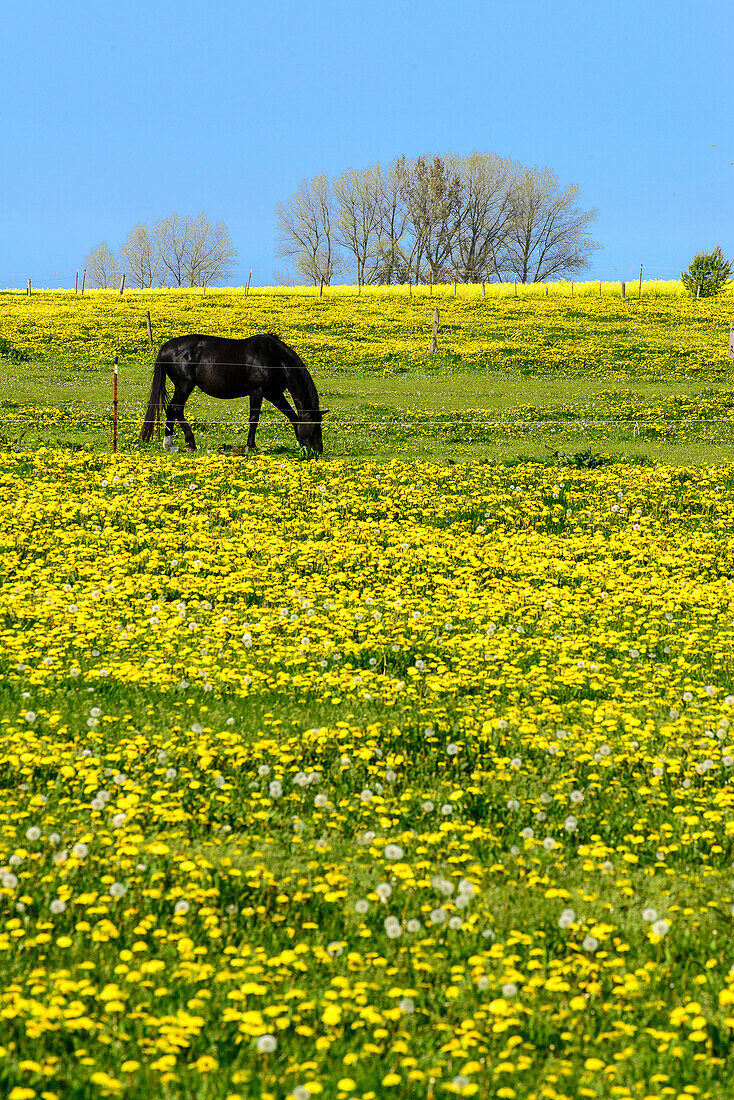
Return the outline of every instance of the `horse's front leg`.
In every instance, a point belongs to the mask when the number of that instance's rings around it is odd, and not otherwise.
[[[257,391],[250,396],[249,427],[247,445],[247,450],[255,450],[255,436],[259,421],[263,397],[261,392]]]

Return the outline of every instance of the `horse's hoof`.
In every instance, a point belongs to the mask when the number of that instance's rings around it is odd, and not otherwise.
[[[186,450],[189,451],[196,451],[196,445],[194,444],[186,444]]]

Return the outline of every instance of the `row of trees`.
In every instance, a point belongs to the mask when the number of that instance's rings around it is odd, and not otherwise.
[[[158,221],[151,228],[140,222],[129,232],[117,255],[103,242],[90,252],[85,261],[89,285],[105,288],[118,285],[124,272],[130,286],[145,288],[160,286],[201,286],[223,281],[231,274],[237,254],[230,240],[227,227],[221,222],[213,226],[202,212],[198,217],[180,217],[176,214]]]
[[[560,187],[556,176],[549,168],[527,168],[491,153],[474,153],[468,156],[398,158],[387,166],[377,165],[361,171],[349,170],[332,181],[322,174],[303,182],[293,198],[277,206],[280,256],[289,258],[301,279],[329,284],[337,276],[352,275],[361,284],[458,279],[466,282],[517,280],[528,282],[570,276],[588,266],[591,252],[600,246],[589,237],[588,228],[597,211],[579,209],[577,186]]]

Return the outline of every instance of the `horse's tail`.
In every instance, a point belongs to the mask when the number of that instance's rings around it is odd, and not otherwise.
[[[140,436],[141,442],[149,442],[152,438],[156,427],[160,425],[161,415],[167,405],[166,372],[162,348],[158,353],[154,368],[149,401],[142,427]]]

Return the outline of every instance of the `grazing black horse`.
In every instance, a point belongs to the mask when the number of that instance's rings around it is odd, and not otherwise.
[[[150,441],[164,409],[166,419],[163,443],[164,449],[171,449],[174,423],[177,419],[183,430],[187,449],[196,450],[194,435],[183,415],[184,404],[196,386],[210,397],[229,399],[250,396],[248,449],[255,449],[255,435],[264,398],[284,413],[293,426],[298,443],[319,453],[323,453],[321,421],[326,410],[320,410],[318,395],[311,375],[298,355],[275,334],[265,333],[242,339],[230,339],[204,335],[188,335],[175,338],[162,345],[156,358],[149,402],[141,433],[141,441]],[[169,403],[166,388],[167,377],[174,383],[174,393]],[[283,395],[287,388],[296,406],[295,411]]]

